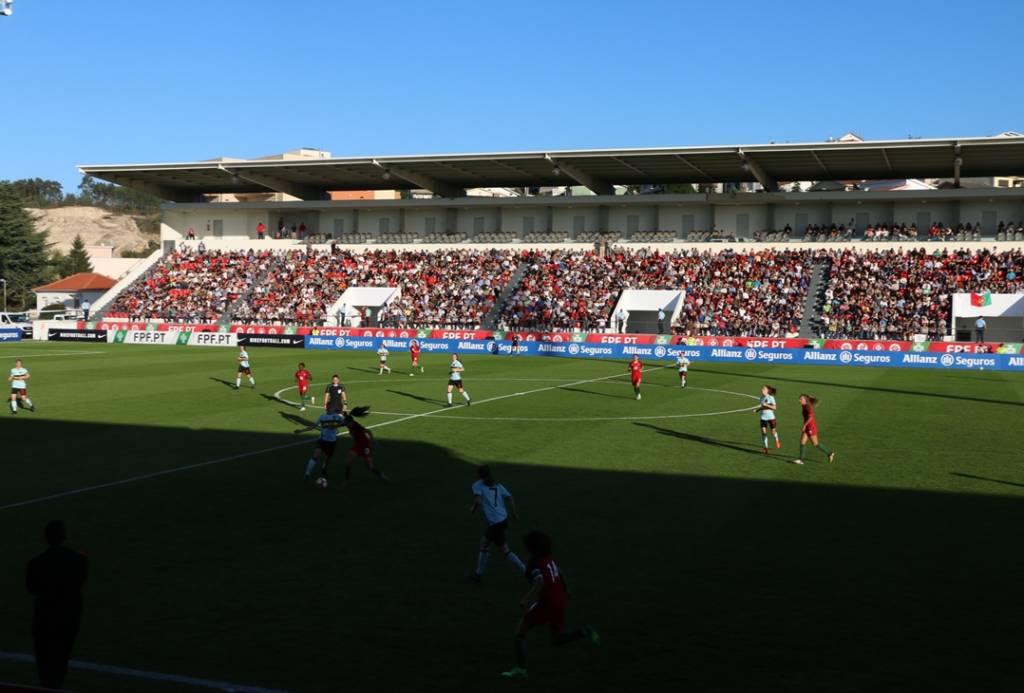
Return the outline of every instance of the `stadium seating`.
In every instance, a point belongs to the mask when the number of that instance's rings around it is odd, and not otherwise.
[[[686,301],[676,328],[688,334],[781,336],[794,330],[801,316],[813,258],[812,252],[765,250],[754,254],[678,252],[673,254],[617,249],[604,258],[591,251],[559,251],[524,253],[522,260],[530,265],[519,286],[502,308],[502,323],[514,328],[603,330],[611,326],[611,315],[622,289],[685,289]]]
[[[940,339],[949,332],[951,313],[951,293],[981,291],[1000,293],[1024,293],[1024,253],[1020,250],[1000,252],[963,250],[944,252],[921,249],[906,251],[900,249],[885,251],[849,250],[829,251],[830,268],[821,311],[821,332],[824,337],[875,339],[909,339],[916,334],[925,334],[930,339]]]

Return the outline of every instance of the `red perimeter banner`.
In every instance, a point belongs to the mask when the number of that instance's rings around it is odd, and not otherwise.
[[[619,345],[649,345],[653,344],[740,348],[800,349],[811,347],[820,349],[889,352],[925,351],[939,353],[1001,353],[1002,344],[994,342],[917,342],[890,340],[826,339],[630,334],[559,332],[394,328],[368,328],[232,324],[228,330],[233,333],[262,334],[287,334],[366,338],[472,340],[488,340],[510,341],[515,334],[522,342],[579,343]],[[160,323],[108,320],[87,324],[78,320],[77,329],[202,332],[219,332],[222,326],[215,324]]]

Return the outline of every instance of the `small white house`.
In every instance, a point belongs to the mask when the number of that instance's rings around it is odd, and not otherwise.
[[[89,272],[75,274],[60,280],[32,289],[36,296],[37,310],[53,304],[62,304],[69,310],[77,309],[82,307],[83,302],[95,303],[99,298],[116,284],[116,280],[98,273]]]

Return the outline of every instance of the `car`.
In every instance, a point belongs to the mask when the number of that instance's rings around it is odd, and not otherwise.
[[[23,339],[31,339],[33,334],[33,325],[27,313],[0,312],[0,329],[7,329],[16,328],[21,330]]]

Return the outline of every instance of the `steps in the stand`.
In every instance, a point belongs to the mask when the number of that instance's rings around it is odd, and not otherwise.
[[[829,265],[828,260],[819,260],[813,265],[810,284],[808,288],[799,329],[799,337],[809,339],[817,336],[815,328],[820,322],[820,313],[822,294],[825,283],[825,275]]]
[[[494,304],[482,320],[482,328],[492,330],[496,328],[499,319],[504,306],[512,294],[518,289],[523,277],[528,269],[528,263],[524,262],[520,262]]]

